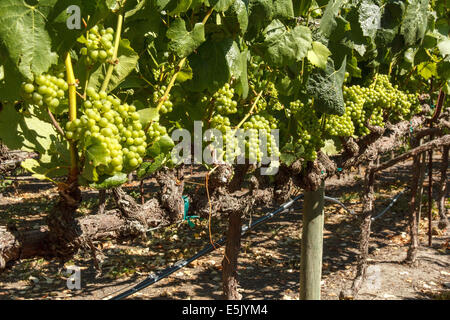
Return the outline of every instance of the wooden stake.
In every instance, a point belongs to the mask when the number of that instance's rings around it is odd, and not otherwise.
[[[303,215],[303,226],[301,252],[300,290],[300,300],[320,300],[321,296],[322,257],[323,249],[323,232],[324,218],[323,214],[324,202],[324,181],[321,186],[317,191],[306,191],[305,195]]]

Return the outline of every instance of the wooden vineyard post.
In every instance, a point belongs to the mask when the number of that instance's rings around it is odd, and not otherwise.
[[[323,232],[324,218],[323,214],[324,202],[324,181],[321,186],[317,191],[306,191],[304,198],[303,221],[303,227],[301,249],[300,291],[300,300],[320,300],[321,294],[322,259],[323,247]]]

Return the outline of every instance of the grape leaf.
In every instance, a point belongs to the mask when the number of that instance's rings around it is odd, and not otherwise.
[[[320,68],[325,69],[327,62],[328,58],[331,54],[331,53],[327,47],[321,43],[316,41],[312,41],[312,47],[308,52],[307,56],[309,61],[314,65]]]
[[[159,121],[159,113],[156,108],[145,108],[137,111],[140,117],[140,119],[139,119],[143,127],[144,127],[151,121]]]
[[[47,113],[40,112],[33,106],[29,106],[25,113],[19,112],[10,104],[4,104],[0,112],[0,141],[11,149],[21,150],[31,152],[38,152],[40,156],[38,160],[24,162],[24,168],[30,172],[47,176],[56,176],[66,174],[67,170],[66,168],[70,162],[67,142],[61,138],[51,123]]]
[[[202,23],[197,23],[191,32],[187,31],[185,22],[182,18],[177,18],[171,25],[166,34],[167,37],[171,40],[169,43],[169,49],[176,53],[180,57],[185,57],[192,53],[195,50],[205,41],[204,26]]]
[[[244,99],[246,99],[248,95],[249,90],[248,79],[247,65],[248,55],[248,49],[245,49],[247,50],[242,51],[240,56],[242,69],[241,70],[241,74],[236,84],[236,89],[238,94]]]
[[[240,0],[236,0],[230,8],[226,13],[225,17],[223,18],[224,22],[229,30],[233,33],[239,33],[244,34],[248,28],[249,16],[248,1]]]
[[[437,74],[438,74],[440,79],[449,80],[450,80],[450,61],[442,61],[437,64]]]
[[[174,16],[187,11],[190,7],[192,3],[192,0],[177,0],[177,6],[171,12],[170,10],[170,15]]]
[[[377,30],[380,28],[381,18],[381,12],[380,7],[376,5],[371,1],[365,1],[362,2],[359,8],[359,21],[362,31],[363,35],[372,38],[376,35]]]
[[[0,101],[14,101],[20,96],[21,92],[21,84],[23,77],[15,67],[8,57],[5,56],[0,45],[0,60],[2,64],[0,64]]]
[[[87,159],[86,163],[91,163],[95,167],[102,164],[107,165],[109,159],[109,155],[107,147],[103,145],[101,140],[98,137],[88,136],[85,142],[86,155],[86,159]]]
[[[57,64],[58,56],[53,50],[50,36],[45,27],[47,17],[57,0],[42,0],[33,6],[29,5],[24,1],[10,0],[2,0],[0,3],[0,39],[6,48],[11,59],[23,76],[29,79],[33,79],[33,73],[40,74],[47,71],[52,64]]]
[[[447,36],[447,38],[437,43],[437,46],[439,50],[442,57],[447,57],[445,56],[450,55],[450,40]]]
[[[267,62],[275,66],[286,66],[302,60],[306,55],[311,46],[312,41],[311,32],[306,26],[297,26],[292,29],[288,30],[286,28],[279,20],[276,19],[265,29],[263,34],[265,38],[262,46],[264,50],[264,57]]]
[[[322,152],[329,156],[334,156],[338,154],[339,153],[337,149],[333,140],[332,139],[328,139],[324,141],[325,146],[321,148],[321,150]]]
[[[209,0],[209,4],[214,7],[215,10],[220,12],[224,12],[228,10],[235,0]]]
[[[436,63],[428,62],[423,62],[418,65],[418,73],[426,80],[430,79],[433,76],[437,76],[437,68]]]
[[[319,31],[327,38],[329,37],[333,29],[335,29],[337,25],[336,21],[336,17],[338,14],[341,8],[346,1],[347,0],[330,0],[327,5],[320,23]]]
[[[322,113],[338,115],[340,116],[344,114],[345,108],[343,97],[342,88],[345,76],[346,64],[346,60],[345,58],[339,70],[335,71],[333,61],[330,59],[325,70],[316,72],[309,77],[307,87],[308,94],[312,95],[315,99],[314,104],[316,110]]]
[[[109,189],[120,186],[121,185],[127,182],[128,180],[127,174],[120,172],[112,176],[104,175],[99,177],[95,180],[90,180],[92,181],[96,181],[92,183],[89,183],[89,187],[99,190],[104,189]]]
[[[406,9],[405,15],[403,19],[400,31],[404,37],[406,46],[411,46],[421,41],[424,37],[426,32],[428,20],[428,8],[429,0],[409,0]]]
[[[62,176],[68,173],[68,168],[61,168],[57,167],[52,163],[44,163],[35,159],[27,159],[21,162],[21,167],[31,173],[34,178],[41,180],[47,180],[55,182],[52,178]]]
[[[26,113],[18,112],[12,104],[5,104],[0,111],[0,140],[9,148],[13,150],[34,151],[38,152],[43,155],[45,155],[49,149],[52,143],[51,136],[57,136],[56,130],[51,124],[40,119],[35,114],[34,106],[30,106]]]
[[[138,168],[137,173],[138,178],[141,179],[145,178],[159,170],[164,164],[167,160],[167,155],[165,154],[161,154],[157,156],[156,157],[153,162],[145,162]]]
[[[147,149],[147,153],[150,157],[155,158],[159,155],[162,154],[166,154],[170,152],[170,151],[175,145],[173,141],[168,135],[165,135],[160,137],[154,144]]]
[[[212,92],[224,85],[233,76],[238,79],[242,72],[242,65],[240,57],[240,51],[236,43],[231,39],[226,39],[219,41],[209,40],[202,44],[197,51],[189,56],[189,60],[193,73],[193,78],[190,82],[194,91],[201,91],[207,89]]]
[[[249,0],[249,20],[248,29],[246,35],[247,39],[252,39],[258,36],[261,30],[265,28],[272,19],[273,17],[273,5],[272,0]]]
[[[98,175],[96,168],[92,163],[89,162],[85,163],[83,169],[80,176],[88,181],[98,181],[99,176]],[[83,181],[81,181],[80,185],[84,185]]]
[[[274,1],[273,2],[273,6],[274,18],[282,18],[280,19],[289,18],[293,18],[294,16],[294,12],[292,0],[276,0]]]

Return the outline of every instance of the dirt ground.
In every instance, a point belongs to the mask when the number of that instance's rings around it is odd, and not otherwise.
[[[71,261],[64,263],[55,260],[27,259],[12,263],[0,275],[0,299],[106,299],[140,281],[151,273],[157,272],[181,259],[189,258],[209,242],[208,222],[204,220],[193,220],[196,226],[190,227],[186,222],[150,232],[147,240],[110,241],[97,244],[106,255],[101,274],[95,270],[89,252],[81,252]],[[413,267],[403,264],[409,239],[407,227],[408,196],[406,192],[388,213],[373,222],[368,278],[356,299],[383,300],[390,299],[450,299],[450,283],[449,230],[440,230],[434,226],[433,247],[427,247],[427,230],[428,222],[425,217],[426,207],[424,204],[420,229],[421,246],[418,257],[418,267]],[[301,201],[292,210],[283,212],[243,237],[239,265],[240,290],[244,299],[264,299],[289,300],[298,299],[299,281],[301,229]],[[355,274],[359,232],[358,217],[331,203],[327,203],[325,214],[322,300],[338,299],[340,291],[350,287]],[[133,295],[130,299],[221,299],[221,263],[224,248],[220,248],[159,282]],[[15,185],[4,189],[0,201],[0,225],[15,223],[20,229],[37,227],[57,197],[56,189],[48,183],[28,179],[16,181]],[[410,178],[410,162],[399,165],[379,175],[376,190],[376,212],[380,212],[396,194],[407,186]],[[354,172],[340,178],[327,181],[327,195],[338,199],[357,213],[362,211],[359,194],[362,184],[361,175]],[[63,271],[70,265],[81,267],[81,290],[68,290],[66,284],[67,276]],[[80,216],[96,211],[96,193],[85,191],[82,205],[79,211]],[[212,238],[217,241],[226,231],[226,219],[212,219]],[[246,224],[274,208],[261,208],[252,215],[244,218]],[[138,197],[138,186],[134,183],[126,188],[131,194]],[[440,163],[435,163],[435,181],[439,178],[437,174]],[[433,208],[435,219],[432,223],[437,225],[437,209]],[[145,188],[152,190],[151,180]]]

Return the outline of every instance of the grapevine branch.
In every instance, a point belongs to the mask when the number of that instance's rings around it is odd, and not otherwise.
[[[48,111],[49,116],[52,122],[52,123],[57,130],[61,135],[61,136],[65,138],[65,136],[64,132],[55,118],[53,114],[50,109],[47,109]]]
[[[118,49],[119,47],[122,28],[123,22],[123,13],[119,13],[117,21],[117,27],[115,36],[114,49],[113,53],[112,62],[108,67],[106,75],[103,83],[101,89],[101,91],[106,91],[112,76],[114,68],[115,67],[118,53]]]
[[[241,127],[250,116],[255,108],[259,100],[260,99],[263,92],[264,91],[260,91],[257,96],[250,110],[249,111],[246,115],[240,122],[236,127],[234,133],[235,134],[237,130]]]
[[[74,121],[77,117],[76,92],[76,80],[74,74],[70,53],[67,53],[65,61],[66,70],[67,74],[67,80],[69,87],[69,120]],[[78,172],[78,153],[75,144],[72,142],[70,142],[71,166],[70,175],[72,179],[76,179]]]
[[[185,57],[180,60],[175,72],[170,80],[170,81],[163,96],[160,99],[156,108],[157,112],[160,110],[166,100],[167,100],[171,90],[174,85],[179,73],[182,69],[187,59],[187,57]],[[211,15],[215,8],[211,7],[202,21],[202,23],[204,26]],[[147,132],[151,125],[153,121],[150,121],[145,128],[144,132]]]

